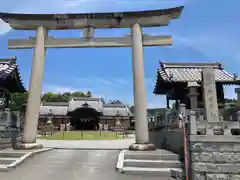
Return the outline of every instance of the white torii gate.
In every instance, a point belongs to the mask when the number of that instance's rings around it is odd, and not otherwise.
[[[29,93],[24,130],[23,143],[19,145],[18,149],[40,148],[43,146],[36,144],[36,136],[39,114],[39,110],[41,98],[42,84],[44,69],[44,61],[47,48],[84,48],[117,47],[132,47],[132,64],[134,95],[134,110],[136,134],[136,142],[130,146],[130,150],[154,150],[155,146],[149,143],[148,126],[147,112],[146,91],[144,81],[144,53],[143,46],[159,46],[170,45],[172,44],[172,40],[171,36],[158,36],[142,35],[142,27],[167,26],[171,20],[179,17],[182,11],[183,7],[169,9],[149,11],[135,12],[107,13],[83,14],[60,14],[56,15],[52,14],[33,14],[29,15],[23,14],[16,14],[0,13],[0,18],[9,24],[13,29],[21,30],[31,30],[36,29],[36,39],[27,39],[9,40],[8,45],[9,49],[25,49],[34,48],[34,54],[32,64],[32,68],[29,89]],[[110,38],[109,37],[99,38],[94,38],[94,30],[101,28],[131,28],[131,35],[127,35],[121,38],[120,37]],[[48,30],[55,30],[58,29],[83,29],[84,38],[60,38],[48,37]]]

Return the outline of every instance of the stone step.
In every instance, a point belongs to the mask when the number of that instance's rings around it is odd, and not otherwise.
[[[167,177],[171,177],[171,171],[174,170],[181,171],[181,169],[179,168],[154,168],[138,167],[123,167],[122,172],[122,173],[132,175],[147,175],[152,176]]]
[[[184,176],[184,171],[183,170],[179,171],[178,169],[174,169],[172,170],[171,171],[171,176],[175,179],[184,180],[185,179]]]
[[[125,159],[124,162],[124,167],[139,167],[156,168],[181,168],[181,162],[176,160],[147,160],[131,159]]]
[[[177,154],[169,153],[163,154],[155,153],[149,154],[151,153],[134,153],[130,152],[132,153],[125,153],[124,155],[124,159],[128,159],[145,160],[174,160],[178,161],[179,160],[179,156]]]
[[[19,152],[0,152],[0,158],[8,157],[11,158],[19,158],[25,155],[27,153]]]
[[[5,158],[1,157],[0,160],[0,165],[7,165],[11,164],[17,160],[19,158],[11,158],[3,157]]]

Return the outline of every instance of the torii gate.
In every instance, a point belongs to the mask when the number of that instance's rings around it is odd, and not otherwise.
[[[184,6],[174,8],[160,10],[129,12],[107,13],[69,14],[20,14],[0,13],[0,18],[7,23],[14,29],[19,30],[36,30],[36,38],[25,39],[9,40],[8,45],[8,49],[27,49],[34,48],[34,54],[32,62],[32,68],[29,89],[29,93],[24,130],[23,143],[19,145],[19,149],[41,148],[41,145],[36,144],[37,126],[38,122],[40,102],[41,102],[42,82],[44,70],[44,60],[47,48],[73,48],[128,47],[132,47],[132,65],[134,92],[134,110],[136,134],[136,143],[132,144],[129,149],[134,150],[154,150],[155,146],[149,143],[148,126],[147,112],[146,91],[144,81],[144,53],[143,46],[163,46],[172,44],[172,40],[171,36],[158,36],[142,35],[142,27],[167,26],[171,19],[179,18]],[[131,28],[131,35],[127,35],[123,37],[108,38],[110,37],[98,38],[94,38],[94,30],[103,28]],[[49,30],[62,30],[65,29],[84,29],[84,37],[80,38],[56,38],[47,36]]]

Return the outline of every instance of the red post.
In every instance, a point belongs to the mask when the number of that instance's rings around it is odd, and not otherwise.
[[[184,158],[185,168],[185,172],[186,180],[189,180],[189,159],[188,146],[188,142],[186,129],[186,125],[185,122],[183,126],[184,134]]]

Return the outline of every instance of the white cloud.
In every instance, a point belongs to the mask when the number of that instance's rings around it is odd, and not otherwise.
[[[64,86],[53,85],[45,84],[43,86],[43,93],[50,92],[58,93],[69,92],[73,92],[77,91],[76,89]]]
[[[11,29],[11,27],[6,23],[4,23],[0,18],[0,35],[2,35],[8,33]]]
[[[224,89],[225,98],[232,99],[237,99],[237,94],[235,92],[235,88],[239,86],[225,86]]]

